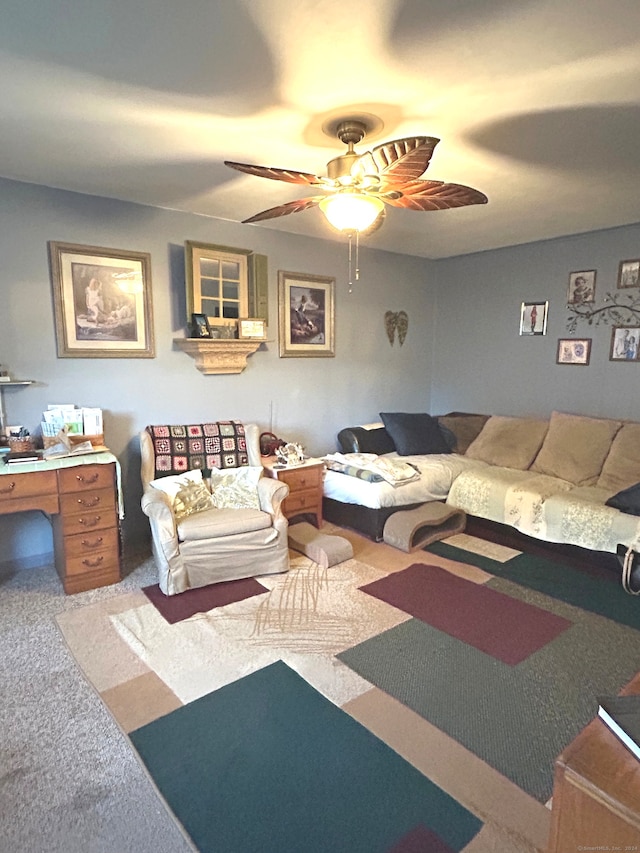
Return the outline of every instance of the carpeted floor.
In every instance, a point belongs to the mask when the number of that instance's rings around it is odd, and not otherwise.
[[[348,720],[357,723],[427,780],[443,803],[452,803],[480,827],[473,837],[452,840],[422,818],[392,829],[400,847],[381,834],[381,850],[414,850],[415,833],[430,833],[427,849],[526,853],[545,849],[550,821],[549,798],[554,757],[595,712],[597,692],[615,693],[640,667],[637,629],[506,579],[511,568],[527,573],[520,553],[465,536],[450,539],[448,556],[427,551],[408,554],[337,529],[353,543],[355,558],[325,571],[293,552],[293,569],[289,574],[258,579],[266,591],[249,590],[244,598],[170,624],[141,589],[60,614],[58,623],[78,663],[122,729],[134,742],[157,723],[161,728],[203,701],[213,721],[218,719],[218,702],[228,695],[250,695],[251,682],[282,667],[316,699],[310,705],[333,707],[337,730]],[[412,601],[406,610],[360,588],[399,582],[417,559],[458,594],[479,603],[474,631],[499,637],[495,605],[504,599],[513,613],[540,614],[541,631],[533,617],[527,642],[513,641],[519,649],[516,662],[506,662],[463,634],[468,626],[438,624]],[[248,780],[256,770],[256,756],[278,741],[273,731],[257,726],[244,747],[236,735],[226,764],[212,778],[238,781],[235,771]],[[207,744],[218,754],[225,733],[211,724]],[[322,744],[311,714],[298,720],[314,741]],[[308,754],[311,777],[326,751]],[[214,799],[209,815],[219,815],[220,801]],[[304,798],[307,813],[318,797]],[[497,644],[499,654],[508,647],[503,636]],[[199,840],[203,851],[219,849]],[[480,561],[471,548],[485,553]]]

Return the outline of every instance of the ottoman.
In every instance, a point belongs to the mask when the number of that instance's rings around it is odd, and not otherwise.
[[[328,534],[324,534],[307,522],[301,522],[288,526],[288,543],[290,548],[303,553],[323,568],[327,568],[350,559],[353,555],[353,548],[350,542],[343,537]]]
[[[449,506],[441,502],[432,501],[410,510],[398,511],[390,516],[385,523],[383,533],[383,539],[385,543],[404,551],[411,552],[418,550],[433,542],[464,531],[466,524],[466,515],[464,511]]]

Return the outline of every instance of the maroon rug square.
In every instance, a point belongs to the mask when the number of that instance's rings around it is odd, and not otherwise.
[[[431,830],[420,824],[400,839],[401,840],[386,852],[389,853],[454,853],[456,852],[435,833]]]
[[[482,585],[462,579],[439,567],[414,564],[406,569],[361,587],[362,591],[380,599],[426,623],[510,665],[518,664],[572,625],[570,621]]]
[[[201,613],[260,594],[269,590],[253,578],[248,578],[212,584],[204,587],[191,589],[177,595],[165,596],[157,585],[143,587],[142,591],[170,625],[191,617],[196,613]]]

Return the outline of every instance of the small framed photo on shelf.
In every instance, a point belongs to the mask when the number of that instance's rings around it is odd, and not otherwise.
[[[211,338],[211,333],[210,325],[206,315],[202,313],[192,313],[191,332],[191,337],[196,338]]]
[[[640,287],[640,259],[634,259],[632,260],[624,260],[620,262],[618,275],[617,286],[618,289],[627,288]]]
[[[612,329],[609,361],[616,361],[637,362],[639,358],[640,327],[636,326],[614,326]]]
[[[595,301],[596,270],[571,272],[569,276],[567,299],[567,304],[575,304],[590,303]]]
[[[545,335],[547,324],[548,302],[523,302],[521,306],[520,327],[519,335]]]
[[[238,339],[266,340],[266,320],[257,318],[242,318],[238,320]]]
[[[590,338],[582,339],[568,338],[570,339],[558,339],[558,345],[556,363],[561,364],[581,365],[585,366],[589,364],[592,340]]]

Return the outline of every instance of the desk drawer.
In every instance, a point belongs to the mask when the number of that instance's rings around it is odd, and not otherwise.
[[[64,541],[64,545],[67,558],[84,557],[89,557],[99,552],[106,551],[117,554],[119,553],[119,537],[117,528],[113,528],[99,529],[71,535],[65,537]]]
[[[317,488],[322,484],[322,480],[323,466],[317,466],[312,468],[301,468],[297,470],[294,469],[286,471],[278,471],[278,478],[287,483],[292,491]]]
[[[108,572],[111,570],[117,574],[119,580],[119,554],[117,549],[104,550],[81,556],[71,557],[67,557],[66,564],[66,576],[72,576],[82,575],[91,572]]]
[[[90,490],[61,494],[60,499],[60,503],[61,511],[64,515],[82,512],[86,513],[94,510],[100,510],[115,509],[115,495],[112,488],[98,489],[95,488]]]
[[[58,473],[61,494],[66,493],[82,491],[89,489],[114,488],[114,464],[96,464],[94,465],[85,465],[62,469]]]
[[[116,526],[116,515],[113,507],[107,508],[103,509],[90,509],[77,513],[65,514],[61,516],[62,531],[65,538],[71,535],[81,533],[90,533],[94,531]]]
[[[318,512],[320,508],[320,500],[317,488],[312,490],[298,491],[289,495],[283,503],[283,511],[285,515],[289,516],[295,513],[307,512],[314,513]]]
[[[55,495],[57,491],[56,471],[42,471],[22,474],[9,473],[0,475],[0,501],[11,500],[18,498],[46,495]]]

